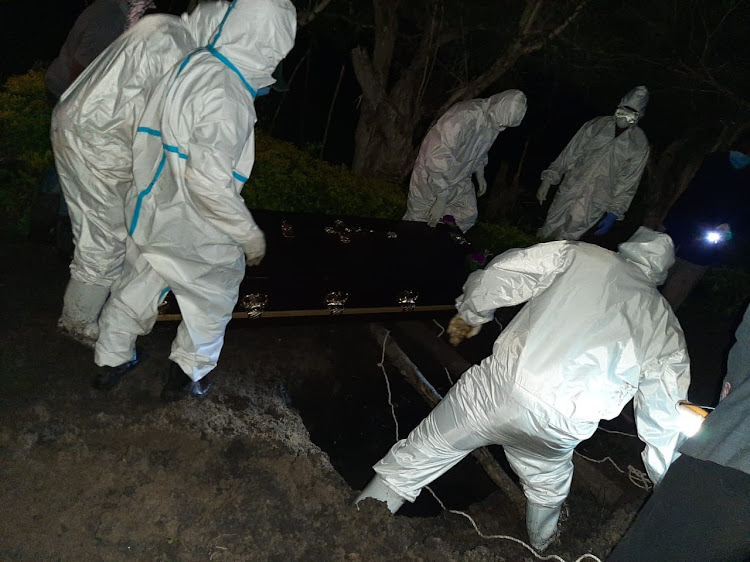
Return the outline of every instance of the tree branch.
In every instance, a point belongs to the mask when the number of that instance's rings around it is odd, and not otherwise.
[[[299,13],[297,19],[297,25],[298,29],[299,29],[307,25],[311,22],[330,4],[331,0],[319,0],[319,2],[314,6],[312,10],[304,12]]]
[[[546,42],[559,36],[580,14],[590,0],[580,0],[567,18],[554,28],[542,39],[529,44],[525,42],[525,32],[521,31],[515,39],[497,59],[489,69],[471,81],[455,90],[441,107],[436,114],[437,118],[459,100],[475,97],[496,81],[510,69],[519,58],[533,53],[541,49]],[[530,10],[534,11],[536,9],[533,5]],[[532,18],[531,14],[523,17]]]

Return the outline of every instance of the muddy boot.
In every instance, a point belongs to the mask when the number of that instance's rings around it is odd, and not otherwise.
[[[526,510],[526,520],[527,530],[532,547],[539,552],[544,551],[556,538],[558,520],[563,506],[549,507],[531,503],[527,503]]]
[[[174,402],[191,396],[198,398],[204,397],[213,385],[207,376],[197,381],[193,381],[188,375],[183,372],[180,366],[171,361],[167,381],[161,393],[161,400],[168,402]]]
[[[109,366],[103,366],[99,368],[99,372],[93,383],[94,387],[100,390],[110,390],[116,387],[120,382],[124,375],[135,368],[141,361],[143,357],[139,352],[132,360],[115,367]]]
[[[391,513],[396,513],[406,500],[396,492],[389,487],[381,476],[376,475],[367,485],[356,499],[355,506],[361,501],[367,498],[372,498],[386,503],[387,506]]]
[[[68,283],[64,297],[63,311],[58,321],[57,327],[61,332],[88,347],[94,347],[99,334],[98,321],[99,315],[110,292],[109,287],[88,284],[71,278]]]

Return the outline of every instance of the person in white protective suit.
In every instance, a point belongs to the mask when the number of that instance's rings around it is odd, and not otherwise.
[[[618,219],[622,221],[636,192],[648,159],[649,145],[645,133],[636,124],[643,116],[650,96],[645,86],[638,86],[622,98],[614,115],[594,118],[583,125],[558,157],[541,175],[542,182],[537,191],[537,198],[541,206],[546,199],[550,186],[560,184],[545,221],[537,234],[542,239],[579,240],[592,226],[598,226],[594,234],[598,236],[606,234]]]
[[[402,220],[427,222],[432,228],[446,215],[452,215],[460,229],[466,233],[477,220],[477,202],[471,174],[476,175],[479,197],[486,192],[487,185],[484,175],[484,169],[488,161],[488,153],[499,133],[507,128],[519,126],[527,109],[526,96],[520,90],[508,90],[485,99],[474,99],[460,102],[452,106],[428,132],[423,141],[411,175],[406,213]]]
[[[65,93],[53,112],[51,134],[57,169],[71,220],[75,249],[70,269],[72,274],[65,293],[59,328],[84,344],[93,346],[98,336],[98,318],[113,282],[119,277],[124,259],[127,230],[125,223],[124,198],[133,181],[132,147],[137,121],[143,112],[149,93],[169,69],[198,47],[207,44],[230,4],[222,2],[206,2],[198,5],[192,14],[147,16],[105,50]]]
[[[173,291],[183,316],[171,349],[169,376],[161,398],[168,400],[204,395],[211,386],[205,375],[215,369],[246,265],[257,265],[265,254],[265,239],[240,194],[254,164],[254,97],[269,90],[274,69],[293,47],[296,30],[296,11],[290,0],[234,0],[208,46],[193,53],[161,80],[151,96],[137,130],[133,147],[135,183],[126,196],[126,218],[129,230],[123,274],[115,284],[100,319],[100,333],[95,350],[95,362],[102,368],[94,384],[101,388],[112,388],[140,360],[135,354],[135,337],[149,332],[157,318],[159,303],[168,291]]]
[[[690,379],[688,353],[679,321],[655,287],[664,280],[675,255],[670,237],[642,227],[615,253],[592,244],[569,241],[550,242],[502,253],[485,268],[470,275],[456,304],[458,315],[450,322],[449,334],[470,337],[494,317],[495,308],[528,302],[495,341],[492,355],[466,372],[440,403],[404,440],[398,441],[374,467],[376,475],[357,500],[372,497],[386,502],[394,513],[405,500],[414,501],[421,489],[450,469],[474,449],[491,444],[502,445],[510,465],[520,478],[527,499],[526,522],[532,545],[541,551],[554,540],[561,507],[569,492],[573,470],[572,458],[575,446],[595,433],[600,419],[614,419],[633,398],[639,437],[647,444],[642,456],[650,479],[657,484],[677,455],[676,448],[682,441],[677,401],[686,399]]]

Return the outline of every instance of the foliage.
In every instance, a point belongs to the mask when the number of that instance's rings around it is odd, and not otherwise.
[[[512,248],[523,248],[541,242],[537,237],[527,233],[516,227],[506,223],[494,222],[486,222],[480,221],[468,232],[466,236],[469,241],[478,249],[485,250],[494,256]]]
[[[306,212],[394,219],[400,219],[406,206],[406,190],[389,182],[356,176],[344,166],[337,166],[318,159],[287,142],[283,142],[258,132],[256,136],[256,160],[251,176],[242,194],[250,208]]]
[[[18,235],[27,233],[31,207],[44,175],[54,165],[49,138],[50,106],[47,100],[42,71],[33,70],[24,75],[10,77],[0,91],[0,219],[3,231]]]

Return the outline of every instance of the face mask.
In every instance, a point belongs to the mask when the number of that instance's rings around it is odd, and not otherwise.
[[[639,112],[623,107],[618,107],[615,113],[615,117],[617,126],[623,129],[628,127],[634,124],[638,121],[639,116]]]
[[[732,167],[736,169],[740,169],[744,168],[750,164],[750,155],[744,154],[743,152],[735,151],[730,151],[729,156],[729,160]]]

